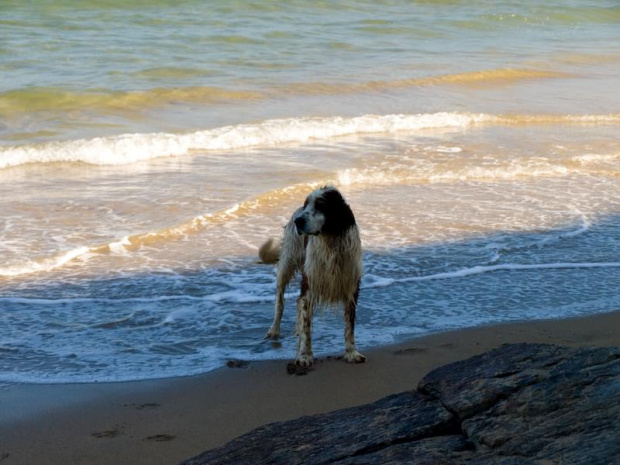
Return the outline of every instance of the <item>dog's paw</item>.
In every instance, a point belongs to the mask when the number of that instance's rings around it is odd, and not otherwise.
[[[295,358],[294,364],[298,367],[303,368],[309,368],[313,367],[314,364],[314,360],[312,355],[300,355]]]
[[[280,334],[279,330],[275,330],[274,328],[271,328],[267,333],[264,338],[265,339],[271,339],[275,340],[279,339],[280,335]]]
[[[344,357],[346,362],[349,363],[365,363],[367,360],[367,358],[356,350],[351,350],[353,351],[346,351]]]

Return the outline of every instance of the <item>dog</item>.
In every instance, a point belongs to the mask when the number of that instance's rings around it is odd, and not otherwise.
[[[333,185],[314,190],[306,199],[304,205],[295,211],[285,227],[284,236],[279,244],[270,239],[259,249],[259,256],[264,263],[278,262],[276,283],[277,287],[274,319],[265,339],[277,339],[280,334],[280,327],[284,306],[284,290],[297,271],[301,271],[301,291],[297,303],[297,328],[298,344],[295,365],[305,368],[312,367],[314,363],[311,340],[311,325],[315,309],[343,305],[345,328],[344,334],[345,346],[344,361],[351,363],[363,363],[367,358],[356,350],[354,336],[356,313],[363,267],[361,241],[358,227],[351,209],[340,192]]]

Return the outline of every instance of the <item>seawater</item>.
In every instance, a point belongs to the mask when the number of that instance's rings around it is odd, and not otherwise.
[[[612,1],[519,2],[473,1],[365,2],[213,2],[152,0],[139,2],[46,0],[38,3],[4,2],[0,12],[0,373],[0,381],[48,383],[122,381],[197,374],[219,368],[229,359],[293,358],[296,284],[288,288],[282,342],[263,341],[274,306],[275,268],[257,263],[257,249],[266,238],[279,236],[286,221],[312,189],[327,184],[337,185],[352,205],[363,237],[365,271],[358,314],[357,337],[361,349],[440,331],[497,322],[585,315],[619,309],[620,259],[620,101],[617,77],[620,71],[620,7]],[[336,354],[344,348],[341,315],[324,311],[316,316],[313,336],[316,354]]]

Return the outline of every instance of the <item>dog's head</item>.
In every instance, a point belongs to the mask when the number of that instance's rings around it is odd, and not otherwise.
[[[334,186],[326,186],[312,192],[307,198],[305,202],[302,210],[294,219],[295,225],[299,234],[314,235],[322,234],[333,235],[342,235],[350,228],[355,225],[355,219],[351,209],[344,199],[341,193]]]

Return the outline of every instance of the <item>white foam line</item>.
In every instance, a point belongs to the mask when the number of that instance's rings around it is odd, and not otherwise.
[[[5,297],[0,297],[0,302],[6,302],[14,304],[39,305],[75,304],[80,303],[129,303],[133,302],[138,303],[148,303],[172,300],[205,300],[204,298],[200,297],[185,295],[180,296],[167,296],[151,297],[121,298],[117,299],[111,298],[69,298],[53,299],[31,298]]]
[[[620,268],[620,262],[604,262],[600,263],[565,263],[480,265],[469,268],[423,276],[418,276],[406,278],[388,278],[375,275],[367,275],[366,279],[371,278],[372,282],[362,284],[361,289],[368,289],[386,287],[395,283],[402,283],[461,278],[479,274],[501,271],[520,271],[554,269],[585,269],[608,268]],[[275,301],[274,295],[264,296],[241,294],[236,291],[227,291],[201,297],[184,295],[151,297],[147,298],[142,297],[118,299],[106,298],[80,298],[48,299],[0,297],[0,302],[5,302],[17,304],[40,305],[51,305],[71,303],[122,303],[127,302],[150,303],[172,300],[182,300],[205,301],[217,303],[262,303]],[[284,295],[288,299],[296,297],[296,293],[288,293]]]
[[[450,272],[446,272],[423,276],[418,276],[406,278],[389,278],[373,276],[376,281],[360,286],[364,289],[384,287],[397,283],[401,283],[448,279],[452,279],[466,277],[474,275],[498,271],[518,271],[548,269],[580,269],[603,268],[620,268],[620,262],[605,262],[603,263],[561,263],[539,264],[510,264],[488,265],[480,265]]]
[[[124,236],[120,241],[114,242],[109,243],[108,246],[111,252],[114,253],[123,255],[127,255],[128,253],[127,249],[124,247],[131,244],[130,239],[129,241],[129,236]]]
[[[604,263],[561,263],[539,264],[510,264],[488,265],[480,265],[451,272],[440,273],[432,275],[415,277],[398,279],[397,282],[408,282],[441,279],[459,278],[479,274],[498,271],[518,271],[529,270],[552,269],[580,269],[603,268],[620,268],[620,262],[608,262]]]
[[[490,260],[491,263],[496,262],[500,259],[501,255],[500,253],[517,251],[534,247],[541,248],[546,246],[555,244],[561,240],[578,236],[589,231],[591,226],[591,223],[585,215],[582,215],[582,225],[571,231],[555,234],[520,245],[504,245],[493,243],[488,244],[485,248],[494,252],[494,254]]]
[[[591,223],[588,218],[584,215],[582,213],[582,226],[572,231],[567,232],[559,235],[562,238],[568,238],[577,236],[582,234],[586,232],[590,229],[591,225]]]
[[[45,259],[41,262],[29,262],[24,265],[18,266],[11,266],[0,268],[0,276],[10,277],[43,271],[48,271],[60,267],[77,258],[84,255],[90,251],[90,248],[83,246],[74,249],[52,258]]]
[[[0,297],[0,302],[4,302],[12,304],[37,305],[50,305],[65,304],[88,303],[108,303],[112,304],[121,303],[156,303],[165,301],[176,300],[204,301],[218,303],[251,303],[274,302],[276,296],[260,296],[244,295],[234,291],[228,291],[205,296],[171,295],[152,297],[118,298],[120,299],[108,298],[73,298],[51,299],[31,298],[9,297]],[[290,299],[298,296],[294,293],[286,293],[285,298]]]

